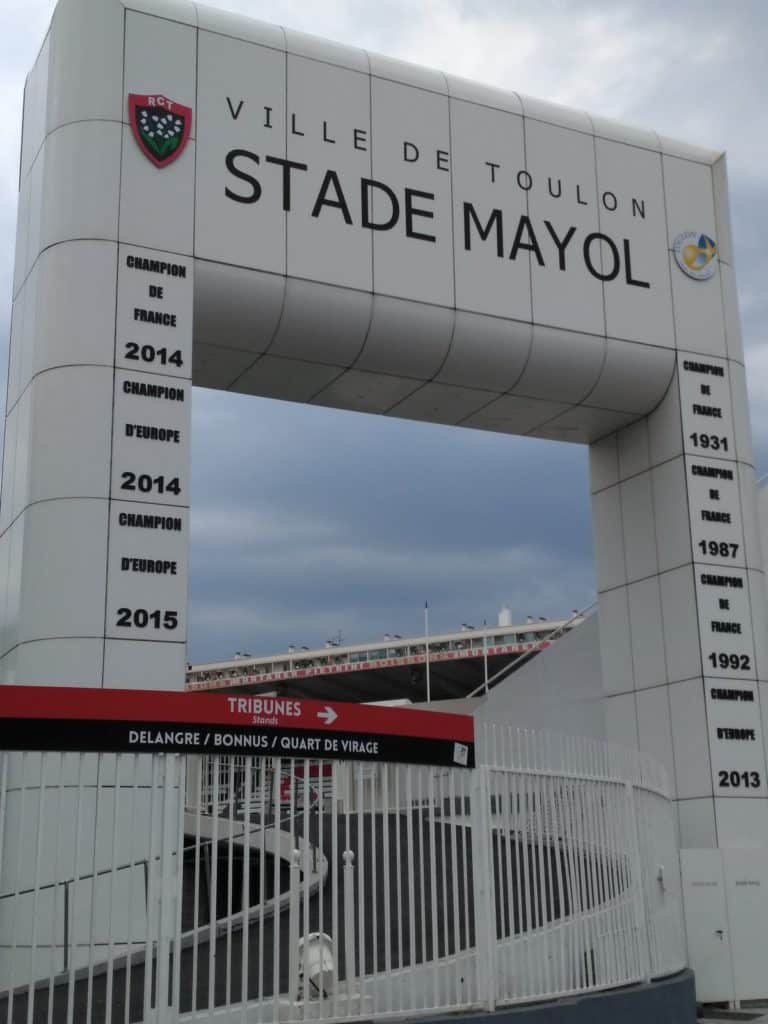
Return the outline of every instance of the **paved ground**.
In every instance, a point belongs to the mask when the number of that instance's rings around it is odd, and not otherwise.
[[[699,1015],[699,1020],[707,1024],[768,1024],[768,1004],[756,1004],[743,1007],[739,1010],[729,1010],[715,1006],[704,1006]]]

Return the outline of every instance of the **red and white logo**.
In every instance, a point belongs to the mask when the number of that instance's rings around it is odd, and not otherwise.
[[[153,95],[129,94],[129,118],[134,137],[145,156],[157,167],[164,168],[176,160],[184,150],[190,134],[192,123],[192,109],[158,94]]]

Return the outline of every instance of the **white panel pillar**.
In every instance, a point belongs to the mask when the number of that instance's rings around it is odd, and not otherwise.
[[[64,0],[57,8],[50,33],[27,83],[0,525],[0,566],[8,573],[0,633],[0,678],[6,682],[162,689],[183,688],[186,628],[194,213],[194,122],[187,146],[175,161],[159,168],[143,153],[130,128],[129,94],[160,96],[193,108],[196,83],[195,28],[95,0]]]
[[[743,357],[740,349],[728,231],[724,168],[663,157],[667,209],[676,211],[668,226],[670,251],[676,236],[691,227],[720,241],[714,275],[698,280],[686,275],[669,252],[677,354],[677,369],[666,397],[651,415],[591,446],[593,513],[608,729],[611,738],[624,742],[636,735],[638,746],[665,761],[678,803],[681,847],[768,846],[768,796],[761,705],[766,699],[764,571],[760,545]]]
[[[61,0],[26,88],[0,520],[0,568],[8,579],[0,604],[0,683],[181,690],[184,683],[186,626],[193,273],[194,138],[172,164],[158,168],[142,153],[129,124],[129,93],[161,95],[191,108],[195,97],[195,30],[186,25],[125,10],[118,1]],[[133,938],[146,936],[144,871],[136,885],[130,870],[118,875],[113,893],[101,883],[111,855],[120,864],[154,864],[162,845],[149,808],[163,805],[174,822],[181,779],[160,777],[159,763],[146,756],[7,754],[1,767],[7,774],[6,824],[0,850],[0,892],[44,891],[34,922],[27,922],[34,901],[19,895],[14,913],[26,924],[0,929],[0,987],[27,984],[60,966],[65,941],[77,968],[107,941],[120,945],[120,935],[105,933],[103,921],[134,921]],[[63,910],[53,903],[54,883],[78,876],[68,935],[62,938]],[[172,847],[165,843],[166,867],[175,866]]]

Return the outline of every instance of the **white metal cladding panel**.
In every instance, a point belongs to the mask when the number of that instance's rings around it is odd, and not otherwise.
[[[198,25],[198,79],[195,138],[188,157],[195,160],[195,257],[253,269],[491,317],[580,331],[646,347],[672,344],[668,238],[680,225],[667,224],[662,199],[662,159],[675,168],[676,182],[702,182],[717,154],[662,144],[650,133],[590,119],[586,114],[492,90],[355,49],[218,12],[144,3],[127,5],[167,16],[163,29],[179,53]],[[196,360],[196,383],[306,400],[324,388],[323,375],[313,377],[305,395],[288,393],[286,381],[298,368],[290,362],[266,365],[239,385],[237,372],[218,372],[216,353]],[[665,389],[649,350],[642,358],[636,389],[610,403],[590,402],[592,406],[633,415],[654,407]],[[689,220],[709,224],[711,199],[694,187],[682,210]],[[383,371],[369,346],[360,370],[424,378],[398,363]],[[607,429],[604,413],[586,415],[578,439],[592,439]],[[128,11],[131,40],[160,20]],[[403,328],[386,322],[383,343],[394,348]],[[310,362],[339,366],[315,341]],[[499,353],[494,379],[506,378],[506,352]],[[405,338],[418,329],[419,307],[408,305],[417,320],[406,322]],[[345,404],[343,389],[320,400],[325,404]],[[307,348],[309,325],[294,343]],[[427,376],[441,372],[439,359]],[[131,88],[140,89],[134,69]],[[224,350],[238,347],[222,339]]]
[[[673,818],[662,769],[647,757],[592,742],[482,726],[477,737],[481,768],[472,769],[229,755],[5,754],[0,767],[0,1005],[11,1016],[52,1012],[62,1022],[124,1021],[128,1002],[144,1020],[198,1020],[226,1010],[251,1021],[368,1019],[537,1000],[616,986],[675,972],[684,964]]]
[[[681,229],[722,230],[727,258],[727,211],[712,204],[712,165],[720,200],[724,178],[718,155],[532,99],[524,99],[359,50],[175,0],[73,1],[61,5],[28,86],[16,291],[43,247],[78,238],[115,241],[119,205],[122,238],[147,245],[162,227],[163,247],[264,273],[320,281],[403,300],[420,324],[418,303],[453,308],[510,324],[510,356],[517,367],[516,333],[526,324],[569,328],[647,349],[630,393],[588,402],[592,411],[577,415],[566,408],[556,425],[513,423],[505,428],[590,441],[621,422],[603,410],[633,416],[655,407],[666,384],[649,350],[670,345],[670,272],[677,307],[693,295],[698,312],[685,331],[713,336],[714,325],[725,323],[719,281],[703,289],[669,265],[668,246]],[[126,93],[151,89],[195,105],[191,142],[177,163],[159,172],[142,157],[127,127]],[[196,383],[235,389],[246,364],[230,351],[240,346],[222,337],[221,352],[196,359]],[[284,360],[247,379],[245,390],[307,400],[329,384],[321,372],[299,396],[286,393],[295,364]],[[493,380],[513,379],[504,346],[494,357]],[[441,372],[442,356],[425,371],[401,368],[397,374],[426,380]],[[391,348],[403,325],[378,324],[375,307],[373,325]],[[363,370],[383,374],[381,353],[367,347]],[[179,186],[157,199],[158,174]],[[328,367],[347,366],[315,348],[314,359]],[[195,227],[181,215],[194,190]],[[119,203],[117,165],[121,150],[124,164]],[[485,421],[473,425],[505,430],[504,423]],[[326,396],[329,405],[346,402],[342,393]],[[661,211],[662,169],[668,217]],[[387,399],[389,409],[409,392]]]

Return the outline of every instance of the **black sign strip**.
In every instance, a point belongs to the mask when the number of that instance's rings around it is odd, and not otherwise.
[[[338,732],[326,729],[317,730],[138,721],[112,721],[45,719],[0,719],[0,750],[73,752],[249,754],[253,756],[307,758],[329,760],[426,764],[472,768],[474,764],[474,744],[438,739],[383,734]]]

